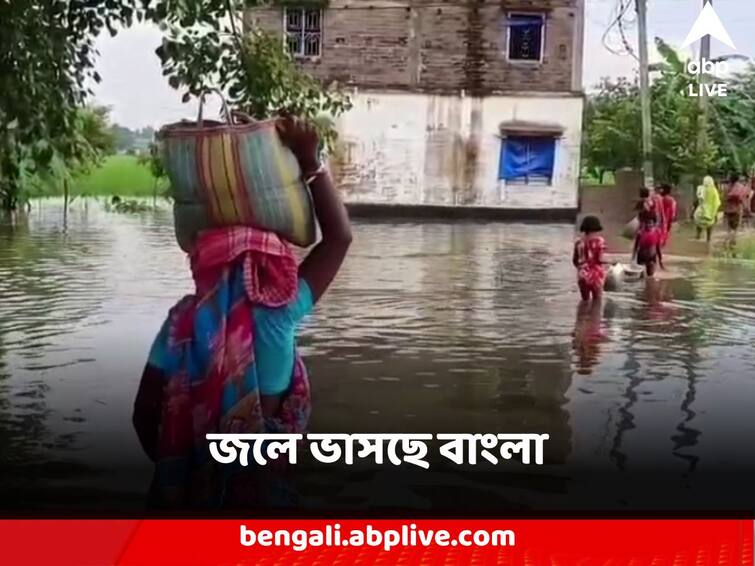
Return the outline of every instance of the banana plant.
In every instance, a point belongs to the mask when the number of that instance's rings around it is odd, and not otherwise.
[[[734,171],[749,172],[755,165],[755,68],[751,65],[741,72],[726,78],[729,88],[729,96],[712,98],[708,105],[711,118],[706,125],[707,143],[702,147],[697,143],[702,119],[700,99],[688,96],[689,85],[698,83],[700,78],[687,72],[687,60],[661,39],[656,39],[656,47],[663,60],[652,67],[657,72],[651,86],[651,108],[653,128],[653,159],[657,178],[662,181],[677,182],[683,177],[690,175],[697,177],[707,174],[721,176]],[[636,83],[625,79],[603,81],[596,92],[588,97],[585,115],[583,159],[585,169],[592,171],[614,171],[621,167],[641,167],[639,91]]]

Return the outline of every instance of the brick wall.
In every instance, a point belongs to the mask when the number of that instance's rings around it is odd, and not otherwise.
[[[342,83],[372,89],[392,89],[439,93],[451,93],[463,90],[476,96],[500,93],[529,92],[561,92],[580,91],[581,85],[583,0],[407,0],[332,0],[324,12],[322,53],[320,58],[301,63],[314,75],[328,82],[335,80]],[[506,56],[506,16],[511,11],[542,12],[546,17],[544,54],[542,62],[510,62]],[[247,25],[278,32],[283,30],[283,8],[270,6],[249,10],[246,15]]]

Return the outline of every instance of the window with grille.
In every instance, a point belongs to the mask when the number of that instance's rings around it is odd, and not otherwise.
[[[541,14],[509,14],[508,19],[508,59],[516,61],[541,61],[543,50],[545,17]]]
[[[322,11],[318,9],[287,8],[284,14],[287,45],[290,53],[296,57],[317,57],[321,56],[322,38]]]
[[[518,185],[550,185],[553,179],[556,147],[556,139],[551,137],[512,136],[502,140],[499,167],[499,180],[504,180],[507,184]]]

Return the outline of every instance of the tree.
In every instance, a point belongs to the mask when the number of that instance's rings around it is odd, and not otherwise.
[[[184,91],[184,100],[200,95],[209,88],[218,88],[228,93],[232,104],[258,118],[267,117],[280,108],[311,119],[324,112],[335,116],[349,108],[348,98],[333,89],[325,88],[297,67],[280,40],[254,30],[246,39],[241,32],[238,16],[246,6],[262,0],[64,0],[35,1],[29,0],[0,1],[0,119],[0,207],[9,210],[17,206],[23,180],[48,170],[56,157],[58,164],[76,160],[77,112],[87,103],[89,80],[99,82],[100,78],[94,69],[96,54],[94,40],[104,30],[115,36],[118,27],[130,25],[134,20],[150,19],[165,30],[166,37],[158,51],[170,84]],[[333,128],[325,132],[327,139],[333,139]]]
[[[136,137],[136,133],[128,128],[115,123],[111,129],[113,135],[115,139],[115,149],[120,152],[126,152],[134,148],[134,142]]]
[[[651,105],[654,172],[659,180],[677,182],[684,173],[699,174],[713,165],[717,149],[715,144],[709,144],[706,154],[699,153],[696,143],[699,113],[698,99],[689,97],[683,92],[687,84],[698,79],[687,74],[685,65],[671,48],[661,41],[657,40],[658,49],[665,61],[660,76],[656,77],[651,86]],[[599,91],[588,99],[583,140],[583,156],[586,169],[599,177],[606,171],[615,171],[621,167],[640,168],[642,164],[641,141],[641,119],[639,90],[636,82],[621,78],[615,81],[605,79],[599,86]]]
[[[583,160],[589,173],[602,182],[605,172],[614,172],[624,167],[635,167],[641,163],[641,131],[639,93],[637,85],[621,77],[615,82],[604,79],[598,88],[598,92],[587,99],[584,118],[585,128],[583,135]]]
[[[36,2],[29,0],[0,1],[0,142],[0,207],[11,210],[17,205],[22,179],[47,168],[56,155],[65,162],[75,156],[78,113],[85,103],[89,91],[86,85],[90,79],[97,82],[101,79],[94,69],[95,55],[94,39],[105,28],[115,35],[117,25],[129,25],[137,13],[135,0],[109,0],[105,2],[78,0]]]
[[[68,139],[66,152],[55,151],[49,163],[35,173],[21,179],[17,200],[22,202],[33,196],[39,196],[62,193],[64,197],[64,208],[66,208],[70,194],[69,187],[73,178],[84,174],[100,164],[103,158],[114,150],[115,141],[108,119],[109,109],[104,107],[88,107],[77,110],[74,122],[74,130]]]
[[[653,118],[653,155],[654,169],[659,180],[678,182],[683,175],[691,174],[699,178],[708,173],[716,171],[716,167],[719,150],[716,143],[708,143],[704,148],[700,148],[697,142],[701,117],[699,98],[690,97],[687,93],[688,86],[699,82],[700,76],[689,75],[686,62],[682,60],[674,49],[657,37],[656,46],[664,61],[661,67],[661,75],[653,83],[651,89],[651,106]],[[711,131],[711,123],[707,128]],[[712,138],[709,130],[708,137]]]
[[[688,74],[686,63],[673,49],[660,39],[656,39],[657,48],[664,61],[659,67],[660,75],[655,78],[651,87],[651,108],[653,123],[653,159],[656,176],[659,180],[678,182],[683,175],[691,174],[698,178],[705,174],[724,175],[734,171],[745,172],[755,167],[755,67],[750,66],[743,72],[728,79],[729,96],[712,98],[708,106],[712,117],[707,124],[708,142],[703,150],[697,144],[700,121],[699,99],[687,95],[688,85],[698,83],[699,77]],[[603,80],[596,94],[590,96],[586,105],[583,141],[584,167],[598,178],[604,171],[614,171],[622,167],[640,168],[641,164],[639,92],[635,83],[620,79],[616,81]]]
[[[166,35],[157,52],[171,86],[184,92],[184,101],[188,101],[192,96],[199,97],[211,90],[227,93],[230,105],[256,119],[269,118],[278,112],[283,111],[309,119],[320,128],[326,143],[331,143],[336,135],[330,122],[317,119],[322,113],[337,116],[351,107],[349,99],[334,85],[325,86],[302,70],[291,57],[281,37],[253,28],[243,35],[237,15],[243,13],[244,7],[262,2],[230,0],[207,0],[177,4],[168,0],[159,0],[148,11],[148,17],[161,23]]]
[[[93,167],[100,164],[105,156],[112,153],[115,147],[115,140],[109,122],[109,108],[101,107],[88,107],[78,111],[74,131],[73,141],[69,149],[67,167],[78,174],[88,171]]]
[[[160,181],[167,177],[167,172],[165,169],[161,151],[157,143],[153,142],[149,146],[149,151],[140,155],[139,158],[139,163],[148,167],[154,179],[153,192],[153,207],[156,203],[158,186]]]
[[[714,134],[721,148],[718,166],[720,170],[751,174],[755,166],[755,68],[754,64],[748,64],[745,70],[727,79],[729,90],[728,97],[718,97],[712,107],[712,118]]]

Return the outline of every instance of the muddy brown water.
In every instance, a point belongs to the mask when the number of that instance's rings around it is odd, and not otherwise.
[[[751,424],[755,399],[755,268],[744,264],[674,261],[675,277],[652,285],[638,284],[609,295],[602,310],[580,310],[570,257],[573,228],[567,225],[356,222],[354,246],[334,286],[301,331],[300,343],[312,375],[314,402],[312,430],[322,432],[545,432],[552,436],[545,449],[549,466],[578,462],[593,469],[628,470],[653,464],[685,477],[700,470],[739,466],[738,456],[755,438]],[[0,508],[95,506],[99,496],[136,503],[149,482],[149,465],[139,449],[130,424],[131,404],[150,343],[172,303],[192,289],[186,260],[175,244],[169,210],[133,215],[108,214],[98,201],[76,201],[65,226],[59,203],[35,203],[30,213],[0,224]],[[369,506],[379,476],[349,487],[344,500]],[[421,508],[428,495],[407,495]],[[478,488],[492,494],[497,487]]]

